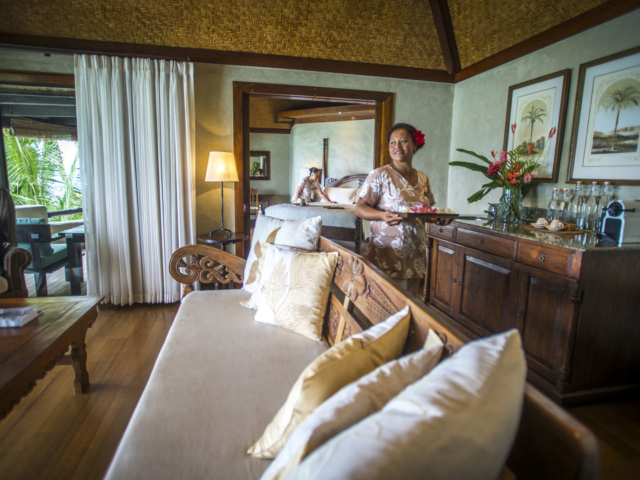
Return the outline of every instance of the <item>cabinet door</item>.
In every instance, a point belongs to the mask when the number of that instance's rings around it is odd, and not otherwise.
[[[524,349],[528,358],[529,368],[553,384],[560,393],[569,385],[575,333],[576,304],[572,302],[578,298],[576,281],[533,268],[521,267],[517,314],[517,328],[521,331]]]
[[[517,283],[518,277],[516,263],[491,255],[459,247],[458,260],[458,290],[453,312],[459,323],[480,337],[486,336],[507,330],[515,327],[515,315]]]
[[[436,240],[433,245],[430,266],[431,276],[430,280],[431,294],[431,301],[436,307],[449,315],[453,314],[451,309],[454,297],[454,293],[457,280],[455,277],[456,265],[456,246],[447,242]]]

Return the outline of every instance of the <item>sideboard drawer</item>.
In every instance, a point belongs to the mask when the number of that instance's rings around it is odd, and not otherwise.
[[[506,258],[512,259],[514,256],[515,241],[493,235],[489,235],[458,227],[456,237],[456,243],[467,246],[472,248],[490,253]]]
[[[552,272],[560,274],[578,277],[579,270],[579,266],[574,264],[575,256],[575,252],[569,251],[555,250],[535,245],[521,243],[518,248],[517,261],[527,265],[537,267]]]
[[[436,237],[447,240],[453,241],[454,237],[455,229],[453,226],[440,226],[434,223],[429,223],[429,234]]]

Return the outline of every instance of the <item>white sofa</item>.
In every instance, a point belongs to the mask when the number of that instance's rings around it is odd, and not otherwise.
[[[254,322],[254,311],[240,307],[239,302],[251,296],[242,290],[192,291],[195,280],[218,281],[226,285],[242,280],[244,261],[212,247],[188,245],[175,252],[170,265],[171,274],[184,285],[184,299],[148,382],[108,470],[106,479],[258,479],[270,462],[252,457],[246,453],[284,402],[294,382],[304,367],[326,349],[363,329],[348,312],[355,307],[374,325],[408,304],[412,315],[412,325],[405,351],[413,351],[421,346],[429,329],[435,330],[444,341],[450,354],[468,340],[432,313],[415,297],[398,288],[364,259],[322,238],[320,251],[337,251],[341,256],[334,276],[333,293],[346,296],[338,303],[331,297],[325,319],[324,331],[327,342],[316,342],[286,330]],[[519,432],[506,468],[519,478],[593,479],[597,472],[597,444],[592,434],[563,410],[528,384]],[[211,260],[227,266],[212,268]]]

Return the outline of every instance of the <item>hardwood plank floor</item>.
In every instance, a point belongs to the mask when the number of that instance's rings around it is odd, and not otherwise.
[[[87,395],[73,396],[73,370],[71,366],[58,366],[46,375],[0,424],[0,476],[1,480],[60,479],[102,479],[146,383],[179,305],[168,305],[123,307],[101,306],[97,320],[87,334],[88,369],[92,389]],[[640,399],[573,407],[569,411],[587,425],[598,437],[601,449],[602,462],[599,479],[640,479]]]

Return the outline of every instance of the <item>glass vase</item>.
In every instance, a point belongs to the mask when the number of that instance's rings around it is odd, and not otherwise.
[[[496,217],[498,221],[503,223],[514,224],[520,223],[522,212],[522,204],[523,196],[521,188],[517,187],[507,187],[505,186],[499,203]]]

